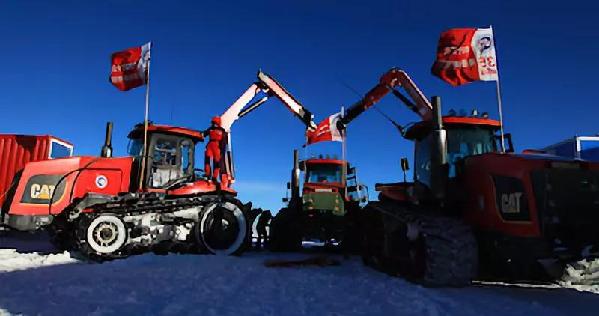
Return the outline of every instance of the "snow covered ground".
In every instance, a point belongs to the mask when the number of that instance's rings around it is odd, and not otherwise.
[[[432,315],[599,315],[599,294],[558,287],[531,287],[527,285],[480,284],[460,289],[429,289],[365,268],[357,258],[346,260],[340,258],[341,266],[325,267],[267,268],[263,266],[264,260],[283,257],[293,259],[309,256],[305,254],[248,253],[241,257],[227,257],[184,255],[157,256],[148,254],[101,264],[85,263],[72,258],[68,253],[48,254],[41,253],[51,250],[48,245],[33,238],[23,241],[0,236],[0,314],[50,315],[109,314],[144,315],[151,314],[182,315]]]

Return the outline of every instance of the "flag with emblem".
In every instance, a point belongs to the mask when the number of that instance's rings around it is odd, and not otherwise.
[[[475,81],[498,81],[498,75],[493,28],[455,28],[442,33],[440,37],[437,49],[436,59],[431,70],[432,74],[454,86],[458,86]]]
[[[326,119],[319,123],[316,129],[312,131],[308,130],[306,133],[308,145],[320,142],[329,141],[335,141],[342,142],[343,138],[341,132],[338,127],[337,124],[341,116],[341,113],[337,113],[330,116]]]
[[[146,84],[148,80],[148,70],[150,55],[151,43],[148,43],[143,46],[131,48],[121,51],[113,53],[111,57],[112,65],[111,69],[110,82],[118,89],[122,91],[126,91]]]

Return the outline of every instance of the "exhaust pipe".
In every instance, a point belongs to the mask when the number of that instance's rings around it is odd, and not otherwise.
[[[106,127],[105,141],[103,147],[102,145],[101,153],[101,157],[105,158],[109,158],[112,157],[112,144],[111,146],[112,140],[112,133],[113,123],[111,122],[107,122]]]
[[[300,175],[299,160],[299,153],[297,149],[294,150],[293,166],[291,178],[290,188],[291,192],[291,200],[289,200],[293,203],[297,203],[298,202],[300,198],[299,179]]]
[[[447,165],[447,140],[446,131],[443,127],[441,104],[441,99],[437,96],[433,96],[432,101],[433,110],[431,148],[431,190],[435,199],[442,200],[445,198],[446,192],[445,192],[448,174]]]

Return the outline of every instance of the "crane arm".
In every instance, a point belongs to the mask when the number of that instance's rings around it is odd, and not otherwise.
[[[378,84],[366,93],[364,97],[350,107],[347,111],[344,117],[339,120],[343,127],[344,127],[383,98],[386,95],[391,92],[412,110],[418,114],[424,120],[428,120],[432,119],[432,107],[430,102],[407,74],[405,71],[396,68],[392,68],[381,77]],[[402,87],[410,97],[410,99],[395,88]]]
[[[316,129],[316,125],[313,121],[313,114],[298,101],[279,83],[275,79],[260,70],[257,75],[258,80],[249,87],[221,116],[221,126],[227,133],[227,143],[224,152],[224,172],[227,176],[230,183],[235,183],[235,170],[234,166],[230,131],[233,124],[238,120],[256,109],[266,102],[270,97],[274,96],[280,100],[292,113],[302,121],[308,130],[312,130]],[[264,93],[264,96],[252,102],[259,93]]]
[[[279,83],[275,79],[260,70],[257,75],[258,81],[254,83],[221,115],[221,125],[228,133],[235,121],[253,111],[267,101],[269,97],[274,96],[278,98],[288,109],[306,125],[306,128],[311,130],[316,128],[313,118],[313,114],[298,101]],[[250,102],[261,92],[265,93],[265,96],[251,103]]]

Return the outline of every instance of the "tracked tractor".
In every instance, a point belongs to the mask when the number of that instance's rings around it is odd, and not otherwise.
[[[341,244],[349,250],[355,249],[359,238],[356,231],[358,223],[354,220],[360,209],[360,205],[367,201],[368,195],[366,186],[358,182],[356,169],[350,166],[347,161],[325,156],[311,158],[299,161],[298,151],[294,150],[294,166],[291,173],[291,180],[288,184],[288,196],[282,200],[288,205],[281,209],[271,222],[270,249],[277,251],[287,251],[300,249],[303,241],[315,241],[328,246]]]
[[[6,194],[2,208],[2,220],[12,229],[28,231],[44,228],[49,230],[54,243],[61,248],[77,250],[89,258],[96,260],[113,259],[151,250],[158,252],[181,251],[229,255],[242,253],[251,239],[251,220],[247,217],[252,203],[243,204],[236,197],[237,193],[230,185],[234,179],[232,153],[227,151],[223,169],[228,171],[227,185],[205,176],[203,171],[195,167],[197,145],[204,140],[204,133],[196,130],[159,124],[137,125],[129,134],[128,156],[112,158],[112,124],[108,124],[105,141],[100,157],[84,156],[29,162],[15,176]],[[223,121],[228,131],[235,120],[259,106],[271,95],[286,99],[284,104],[309,126],[313,124],[311,113],[299,105],[274,79],[260,71],[257,81],[223,114]],[[254,103],[250,103],[255,95],[262,91],[267,95]]]
[[[403,137],[414,142],[414,182],[376,184],[380,200],[371,202],[363,209],[362,230],[364,234],[362,256],[366,264],[395,275],[400,274],[413,281],[432,286],[460,286],[469,284],[475,278],[504,278],[510,280],[546,279],[560,277],[566,263],[596,256],[599,242],[599,164],[587,161],[570,159],[555,156],[514,153],[510,135],[506,133],[507,151],[502,150],[499,122],[484,114],[442,116],[440,97],[434,97],[431,104],[406,73],[398,69],[392,69],[384,75],[376,86],[348,111],[347,120],[355,119],[390,91],[423,119],[407,128],[397,126]],[[409,95],[405,95],[396,88],[403,88]],[[402,162],[402,166],[405,172],[408,164]]]
[[[250,206],[243,204],[235,198],[236,192],[228,188],[219,189],[194,168],[195,145],[204,139],[200,132],[186,128],[152,124],[148,126],[147,158],[144,166],[142,156],[144,126],[138,124],[130,133],[129,157],[112,158],[111,135],[112,125],[108,123],[105,143],[100,157],[84,156],[29,162],[15,178],[2,207],[5,224],[14,229],[24,231],[36,230],[42,227],[49,228],[53,240],[59,247],[76,249],[92,259],[101,260],[116,258],[147,250],[190,250],[222,254],[241,253],[249,227],[244,214]],[[36,188],[48,188],[45,192]]]

